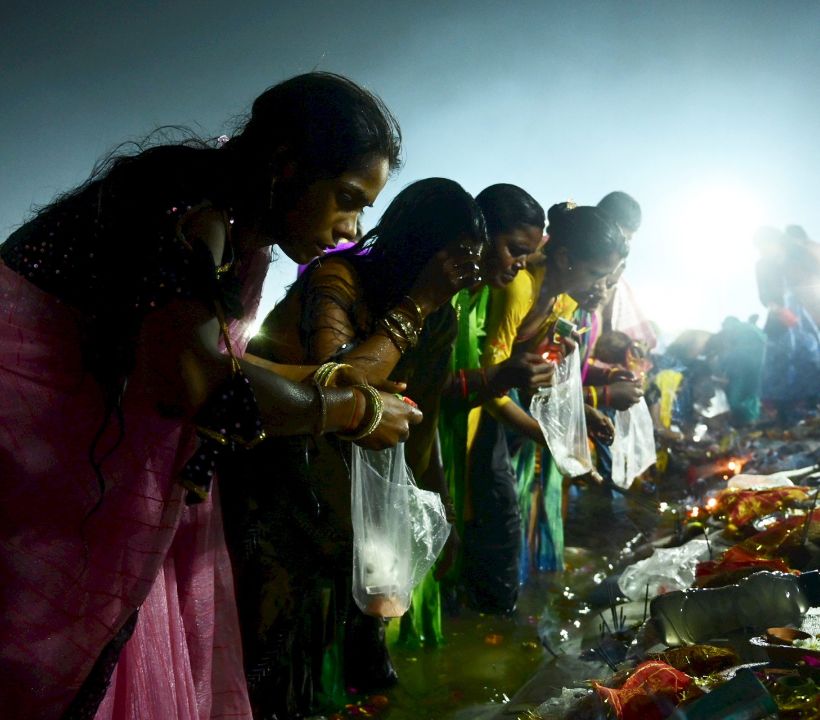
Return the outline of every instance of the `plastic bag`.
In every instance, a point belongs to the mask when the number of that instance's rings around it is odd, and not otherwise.
[[[562,475],[566,477],[576,477],[592,471],[592,463],[589,448],[583,398],[580,358],[577,348],[556,365],[552,387],[542,389],[533,397],[530,407],[530,413],[539,423],[553,458]]]
[[[615,435],[612,447],[612,479],[615,484],[625,489],[630,487],[634,479],[656,462],[656,453],[653,422],[646,401],[642,398],[627,411],[617,411],[615,418]]]
[[[353,533],[353,598],[363,613],[380,617],[398,617],[408,610],[412,591],[434,564],[451,531],[438,493],[418,489],[404,458],[404,445],[400,444],[395,448],[379,451],[366,450],[356,445],[352,445],[352,475],[351,502]]]
[[[618,578],[618,586],[623,594],[632,601],[643,600],[647,592],[650,598],[667,592],[689,588],[694,583],[697,564],[710,558],[709,546],[705,538],[694,538],[682,546],[670,548],[656,548],[652,556],[628,566]]]

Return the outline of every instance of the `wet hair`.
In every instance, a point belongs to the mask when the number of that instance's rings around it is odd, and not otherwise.
[[[310,182],[360,168],[375,157],[386,159],[392,171],[401,164],[401,132],[396,120],[378,97],[342,76],[319,71],[293,77],[264,91],[254,102],[249,116],[229,141],[203,139],[182,128],[161,127],[142,141],[121,144],[95,165],[89,180],[36,211],[30,228],[41,228],[64,214],[87,218],[100,230],[100,252],[111,253],[115,260],[117,247],[126,254],[139,253],[147,238],[161,232],[171,206],[208,200],[219,210],[233,209],[254,218],[265,217],[269,226],[276,228],[276,220],[267,217],[279,213]],[[101,297],[98,316],[82,318],[84,363],[104,391],[103,419],[89,449],[89,459],[103,492],[105,485],[100,466],[105,458],[98,446],[113,418],[117,420],[120,442],[123,434],[122,395],[126,381],[134,366],[137,332],[143,317],[120,298]],[[277,195],[277,205],[271,211],[271,182],[289,162],[296,168],[297,178]],[[233,266],[256,270],[259,258],[242,258]],[[254,280],[261,290],[262,271]]]
[[[543,232],[546,218],[543,208],[531,195],[521,188],[511,184],[499,183],[487,187],[476,196],[475,200],[481,209],[485,219],[488,235],[492,238],[497,235],[515,230],[522,227],[537,227]]]
[[[561,248],[565,249],[569,257],[574,261],[583,261],[604,259],[615,253],[621,258],[625,258],[629,252],[624,234],[614,220],[601,209],[591,206],[576,206],[567,202],[554,205],[548,210],[548,223],[547,232],[549,240],[544,247],[543,253],[549,257]]]
[[[401,164],[401,131],[397,121],[379,98],[345,77],[328,72],[313,72],[294,77],[268,89],[255,100],[249,117],[236,136],[225,145],[225,150],[234,155],[239,155],[244,163],[255,163],[259,157],[266,158],[277,172],[277,165],[293,161],[297,162],[299,174],[309,179],[336,177],[349,169],[359,169],[364,162],[374,157],[386,158],[390,170],[396,170]]]
[[[464,236],[482,245],[487,244],[487,231],[481,210],[473,197],[454,181],[442,178],[430,178],[415,182],[403,189],[388,206],[377,225],[364,236],[360,245],[336,254],[345,258],[357,269],[367,305],[373,316],[379,317],[397,304],[409,291],[427,262],[438,252],[454,241]]]
[[[639,229],[642,219],[642,215],[640,205],[633,197],[626,193],[621,191],[613,191],[600,200],[597,207],[608,213],[617,224],[627,232],[635,232]]]
[[[42,216],[92,192],[100,194],[99,212],[110,217],[135,208],[146,210],[162,207],[164,202],[192,196],[197,200],[207,197],[216,207],[241,207],[256,214],[269,208],[271,181],[289,162],[296,166],[298,178],[282,194],[289,203],[311,182],[360,168],[375,157],[386,159],[391,172],[401,165],[401,132],[398,122],[378,97],[343,76],[325,72],[312,72],[294,77],[265,90],[253,103],[250,114],[242,121],[231,139],[203,139],[184,128],[168,126],[159,128],[142,140],[123,143],[96,164],[89,179],[83,185],[63,195],[37,213]]]

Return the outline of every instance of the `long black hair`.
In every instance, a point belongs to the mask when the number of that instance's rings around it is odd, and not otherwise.
[[[475,199],[456,182],[442,178],[430,178],[415,182],[403,189],[392,201],[375,227],[364,236],[361,244],[339,253],[357,269],[367,306],[373,316],[377,318],[396,305],[410,290],[424,267],[431,258],[450,243],[462,237],[483,245],[487,243],[487,233],[483,216]]]
[[[184,213],[185,203],[209,202],[218,210],[233,210],[251,221],[272,208],[272,182],[285,164],[293,164],[301,187],[316,179],[337,176],[346,170],[356,169],[375,156],[386,159],[391,170],[400,165],[401,134],[397,121],[377,97],[346,78],[331,73],[315,72],[297,76],[268,89],[254,101],[250,114],[229,142],[208,141],[194,136],[171,128],[162,128],[141,142],[122,144],[96,165],[89,180],[40,209],[0,247],[3,260],[40,286],[80,310],[84,365],[102,387],[104,398],[103,421],[88,453],[102,491],[104,484],[100,466],[113,449],[101,454],[99,444],[111,420],[116,417],[121,440],[124,431],[121,404],[126,381],[134,367],[137,337],[144,315],[154,303],[136,304],[134,295],[145,293],[143,278],[165,268],[167,248],[158,238],[173,230],[177,212]],[[28,260],[26,247],[53,248],[60,244],[67,248],[47,259],[52,266],[74,249],[65,272]],[[257,258],[239,258],[234,267],[252,268]],[[174,287],[172,274],[159,287]]]
[[[164,207],[165,202],[178,200],[180,195],[205,195],[217,207],[231,207],[239,212],[258,213],[269,207],[271,180],[288,163],[296,164],[298,177],[293,182],[302,187],[319,178],[336,177],[346,171],[358,169],[373,157],[385,158],[392,172],[401,165],[401,131],[397,120],[377,96],[341,75],[325,72],[310,72],[272,86],[254,100],[250,114],[240,122],[232,138],[203,139],[184,128],[168,126],[159,128],[141,141],[124,142],[96,164],[88,181],[38,211],[38,217],[64,208],[66,204],[94,193],[99,197],[99,213],[113,217],[137,208]]]

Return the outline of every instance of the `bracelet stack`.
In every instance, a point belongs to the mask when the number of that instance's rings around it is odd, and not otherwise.
[[[369,409],[369,417],[365,423],[363,423],[363,428],[351,435],[336,434],[340,439],[351,441],[358,441],[372,434],[380,424],[383,417],[384,407],[382,398],[378,390],[368,385],[355,385],[352,389],[361,391],[365,396],[367,408],[366,413]]]
[[[333,376],[336,372],[343,368],[353,368],[348,364],[331,362],[327,362],[318,367],[313,376],[313,383],[317,386],[325,388],[328,387]]]
[[[423,324],[423,316],[420,306],[409,296],[405,296],[403,303],[387,313],[384,318],[378,321],[378,324],[402,355],[408,350],[415,347],[418,343]],[[409,304],[409,310],[404,306]]]

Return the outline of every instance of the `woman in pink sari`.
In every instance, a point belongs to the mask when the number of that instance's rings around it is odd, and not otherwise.
[[[225,458],[267,435],[348,431],[369,447],[385,447],[405,438],[421,414],[391,395],[353,384],[362,377],[341,369],[331,387],[301,384],[316,368],[276,366],[240,359],[274,243],[299,263],[354,235],[358,213],[375,198],[398,163],[400,136],[395,120],[376,97],[342,77],[314,72],[281,83],[257,97],[249,119],[236,137],[218,149],[203,143],[158,146],[111,162],[85,184],[41,210],[0,247],[0,579],[0,711],[7,718],[127,718],[153,720],[251,717],[243,672],[230,564],[225,547],[214,472]]]

